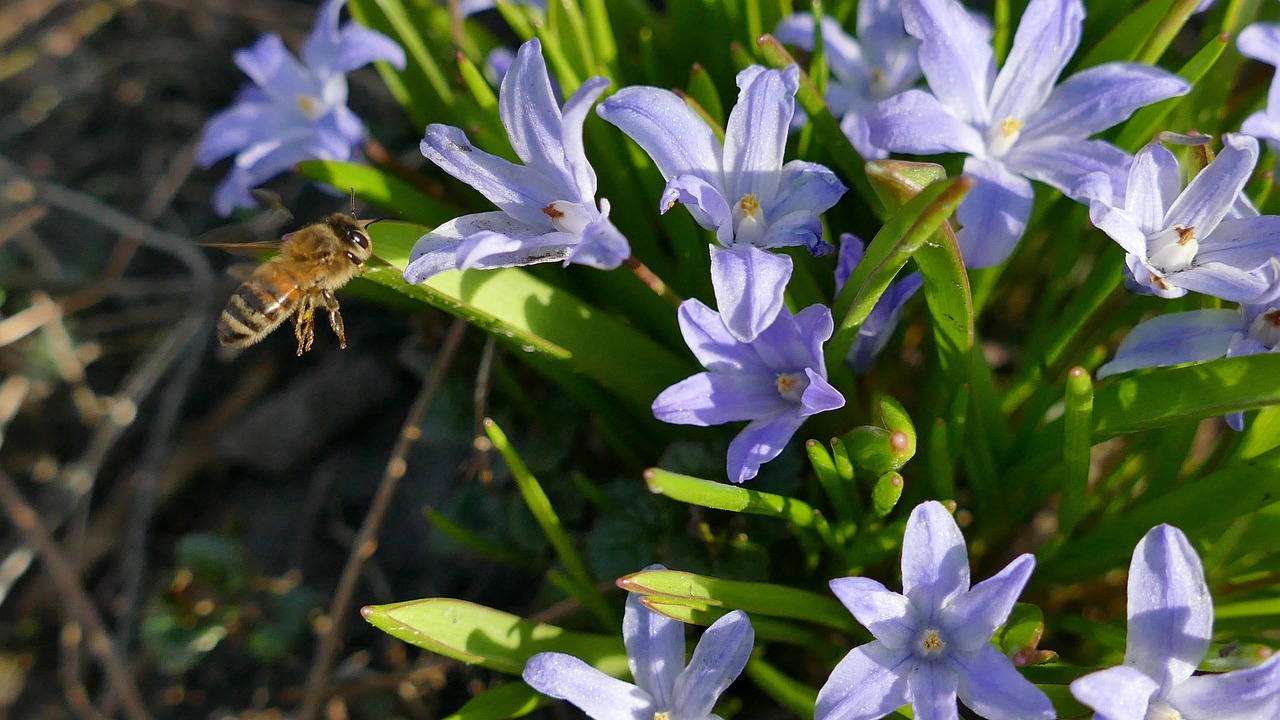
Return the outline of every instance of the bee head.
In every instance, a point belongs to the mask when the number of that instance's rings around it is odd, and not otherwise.
[[[350,261],[360,267],[372,255],[370,238],[365,229],[364,224],[356,220],[354,216],[337,214],[330,217],[328,223],[331,229],[341,242]]]

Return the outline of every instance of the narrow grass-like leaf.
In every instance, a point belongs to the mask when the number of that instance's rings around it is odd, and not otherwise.
[[[691,67],[686,100],[690,98],[696,102],[697,108],[702,116],[709,121],[709,125],[716,130],[718,136],[723,143],[724,135],[725,112],[719,96],[718,90],[706,69],[698,63]]]
[[[1077,69],[1084,69],[1114,61],[1134,61],[1146,43],[1150,32],[1168,12],[1175,0],[1149,0],[1131,11],[1121,20],[1100,40],[1095,44],[1079,63]]]
[[[617,581],[619,586],[628,591],[645,595],[669,596],[678,599],[703,600],[712,605],[741,609],[751,614],[760,614],[812,622],[847,632],[858,632],[859,627],[845,608],[832,597],[780,585],[720,579],[687,572],[668,570],[647,570],[625,576]]]
[[[749,660],[744,673],[763,691],[782,707],[800,718],[813,716],[818,691],[805,684],[786,675],[757,656]]]
[[[442,720],[504,720],[522,717],[539,708],[551,704],[555,700],[534,690],[523,682],[515,681],[492,687],[474,696],[453,714],[446,717]]]
[[[758,642],[774,641],[803,647],[811,651],[819,660],[838,660],[837,650],[830,640],[805,626],[757,614],[750,619]],[[646,607],[665,616],[687,624],[708,626],[733,610],[699,601],[661,596],[642,596],[641,603]]]
[[[613,635],[596,635],[565,630],[556,626],[531,621],[494,609],[462,600],[447,598],[426,598],[384,605],[366,606],[361,612],[365,619],[379,629],[415,646],[471,664],[476,664],[513,675],[520,675],[529,657],[539,652],[555,651],[573,654],[611,676],[622,677],[628,672],[625,651],[620,637]]]
[[[620,398],[637,416],[648,416],[652,400],[664,388],[693,372],[692,363],[682,360],[626,324],[599,311],[570,294],[556,288],[519,269],[442,273],[419,285],[406,285],[401,273],[413,244],[428,228],[404,223],[382,222],[370,227],[376,253],[392,266],[368,269],[364,276],[412,298],[429,303],[476,324],[522,352],[540,354],[547,359],[561,361],[567,371],[584,374]]]
[[[1137,57],[1138,62],[1154,66],[1160,59],[1191,16],[1200,0],[1175,0],[1168,10],[1151,32]]]
[[[1092,381],[1087,371],[1078,367],[1068,373],[1065,397],[1064,479],[1059,514],[1059,533],[1069,536],[1084,513],[1086,492],[1089,475],[1092,428],[1093,388]]]
[[[1110,517],[1091,532],[1065,543],[1058,553],[1041,564],[1031,582],[1066,582],[1097,576],[1109,569],[1125,565],[1136,542],[1151,528],[1160,523],[1168,523],[1180,528],[1194,540],[1200,533],[1213,531],[1223,523],[1256,511],[1280,497],[1280,450],[1274,450],[1252,460],[1228,465],[1209,475],[1176,488],[1158,497],[1144,498],[1121,514]]]
[[[584,13],[588,24],[588,31],[596,64],[593,73],[603,71],[610,78],[617,79],[619,76],[617,43],[605,0],[582,0]]]
[[[312,180],[325,183],[343,192],[347,192],[353,189],[360,198],[384,210],[396,213],[399,219],[430,225],[436,225],[456,217],[459,213],[456,208],[431,196],[421,189],[381,169],[362,164],[323,160],[309,160],[298,164],[300,174]]]
[[[591,575],[564,529],[556,512],[538,480],[534,477],[498,425],[489,417],[482,422],[485,432],[508,466],[526,504],[546,536],[569,575],[578,587],[577,599],[594,612],[607,628],[620,624],[595,586]]]
[[[1115,144],[1129,152],[1134,153],[1152,140],[1156,133],[1168,128],[1169,116],[1193,95],[1189,93],[1181,97],[1171,98],[1140,109],[1126,122]],[[1207,75],[1222,55],[1228,44],[1227,35],[1216,35],[1176,73],[1195,87]]]
[[[433,508],[426,508],[425,514],[432,527],[463,547],[488,560],[504,563],[517,567],[528,567],[530,558],[502,544],[488,539],[457,523]]]
[[[853,483],[844,481],[837,471],[833,458],[820,442],[811,439],[805,442],[806,451],[815,474],[835,512],[834,533],[843,540],[856,531],[856,522],[861,513],[857,511],[855,503],[857,488]]]

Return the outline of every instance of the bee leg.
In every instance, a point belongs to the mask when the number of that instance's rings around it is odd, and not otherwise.
[[[295,317],[295,337],[298,343],[296,355],[300,356],[311,348],[314,337],[314,311],[315,301],[311,296],[304,297]]]
[[[344,326],[343,320],[339,311],[339,304],[332,292],[328,290],[321,291],[321,300],[324,306],[329,312],[329,320],[332,328],[339,341],[341,348],[346,349],[346,344]]]

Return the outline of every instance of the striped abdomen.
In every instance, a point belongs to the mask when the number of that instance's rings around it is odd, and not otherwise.
[[[297,311],[304,295],[301,278],[281,263],[270,262],[261,266],[233,293],[223,310],[217,324],[217,334],[220,345],[232,347],[244,347],[258,342]]]

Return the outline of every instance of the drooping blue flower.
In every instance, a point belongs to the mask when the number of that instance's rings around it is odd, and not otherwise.
[[[1031,0],[1024,13],[1005,63],[997,75],[989,27],[974,18],[957,0],[904,0],[903,9],[907,32],[923,41],[918,58],[931,91],[910,90],[880,103],[870,116],[872,142],[889,150],[922,155],[953,152],[965,153],[964,172],[976,182],[956,212],[961,228],[957,235],[966,264],[974,269],[1003,263],[1025,231],[1035,196],[1029,180],[1037,180],[1068,194],[1087,172],[1106,172],[1120,187],[1131,158],[1105,141],[1086,139],[1125,120],[1139,107],[1188,92],[1189,83],[1160,69],[1132,63],[1109,63],[1089,68],[1057,84],[1059,76],[1079,45],[1085,8],[1079,0]]]
[[[1161,524],[1148,532],[1135,548],[1128,577],[1128,630],[1124,664],[1081,677],[1070,684],[1071,693],[1082,703],[1096,711],[1095,720],[1149,720],[1165,718],[1187,720],[1272,720],[1280,716],[1280,654],[1255,667],[1226,673],[1192,676],[1209,649],[1214,616],[1213,604],[1200,559],[1180,529]]]
[[[951,515],[938,501],[928,501],[916,507],[908,520],[902,546],[903,594],[894,593],[866,576],[832,579],[831,590],[876,639],[851,650],[837,666],[818,694],[814,720],[873,720],[909,703],[917,720],[956,719],[958,699],[981,717],[997,720],[1050,720],[1056,716],[1048,697],[1019,673],[1010,660],[988,641],[1009,616],[1036,563],[1032,554],[1021,555],[994,576],[971,588],[966,543]]]
[[[684,204],[701,227],[715,231],[719,246],[711,249],[711,272],[716,301],[733,336],[748,343],[773,322],[783,305],[783,292],[792,271],[791,258],[767,250],[787,246],[804,246],[817,255],[831,250],[823,240],[819,214],[832,207],[847,189],[826,166],[797,160],[783,163],[788,130],[795,108],[799,71],[794,65],[778,71],[752,65],[738,74],[739,99],[728,119],[723,146],[711,127],[674,92],[651,87],[628,87],[602,102],[597,113],[636,141],[654,161],[667,183],[659,208],[664,213],[677,203]]]
[[[1242,55],[1275,67],[1280,66],[1280,24],[1270,23],[1254,23],[1243,29],[1237,37],[1237,48]],[[1275,151],[1280,145],[1280,84],[1274,77],[1268,93],[1266,106],[1248,117],[1241,126],[1241,132],[1258,138],[1268,143]]]
[[[755,477],[761,465],[777,457],[808,416],[842,407],[846,399],[828,383],[822,346],[833,332],[833,319],[827,306],[813,305],[793,316],[785,307],[754,341],[745,343],[732,336],[723,317],[695,299],[682,302],[677,316],[686,343],[707,371],[690,377],[662,391],[651,406],[657,419],[670,423],[708,426],[741,421],[751,421],[728,446],[727,475],[736,484]]]
[[[1226,357],[1238,357],[1280,351],[1280,309],[1273,305],[1245,305],[1238,309],[1205,309],[1157,316],[1134,327],[1121,343],[1113,359],[1099,368],[1096,375],[1100,379],[1120,373],[1143,368],[1172,366]],[[1228,425],[1238,431],[1243,429],[1244,419],[1243,411],[1226,415]]]
[[[1180,169],[1174,155],[1159,142],[1152,142],[1138,154],[1129,172],[1122,207],[1100,198],[1090,200],[1090,220],[1126,250],[1126,284],[1136,292],[1174,299],[1193,291],[1236,302],[1249,303],[1263,302],[1273,291],[1274,276],[1267,266],[1272,257],[1280,256],[1280,217],[1259,215],[1241,200],[1241,192],[1258,159],[1258,142],[1250,136],[1226,134],[1222,151],[1183,189]]]
[[[922,278],[918,272],[913,272],[889,285],[860,327],[846,357],[846,363],[856,372],[863,372],[870,368],[893,334],[899,322],[903,306],[922,287]],[[864,255],[865,243],[855,235],[845,233],[840,236],[840,246],[835,277],[836,293],[840,291]]]
[[[719,696],[740,674],[749,658],[754,641],[754,632],[747,615],[741,609],[730,612],[707,628],[686,668],[683,624],[643,607],[637,594],[627,598],[623,634],[634,684],[611,677],[573,656],[555,652],[538,653],[529,659],[523,673],[523,680],[540,693],[571,702],[595,720],[654,720],[659,717],[674,720],[719,720],[711,711]]]
[[[885,159],[889,153],[871,142],[866,115],[876,103],[914,86],[922,77],[917,57],[919,41],[905,33],[900,0],[867,0],[858,4],[856,26],[858,39],[853,39],[831,16],[824,16],[820,24],[825,55],[831,72],[825,99],[833,115],[840,119],[841,130],[864,159]],[[811,51],[814,45],[814,21],[812,13],[795,13],[783,19],[773,34],[779,41]]]
[[[492,201],[501,210],[462,216],[439,226],[416,243],[404,273],[407,282],[417,283],[447,269],[498,268],[557,261],[613,270],[631,254],[627,240],[609,220],[609,202],[603,199],[596,203],[596,175],[584,152],[582,130],[589,108],[609,84],[608,78],[594,77],[585,81],[561,109],[556,102],[539,41],[535,38],[523,44],[502,82],[499,100],[500,117],[522,166],[475,148],[461,129],[440,124],[429,125],[420,147],[424,156]]]
[[[327,0],[318,11],[316,22],[303,47],[301,61],[294,57],[277,34],[265,34],[252,46],[233,53],[236,64],[252,81],[240,91],[235,104],[210,118],[204,127],[196,149],[196,159],[205,168],[226,157],[236,155],[231,170],[215,191],[214,210],[225,216],[234,209],[257,205],[249,190],[306,159],[350,161],[366,135],[364,125],[346,106],[348,87],[345,74],[373,61],[386,61],[399,68],[406,66],[404,52],[392,39],[350,21],[339,26],[339,13],[346,0]]]

